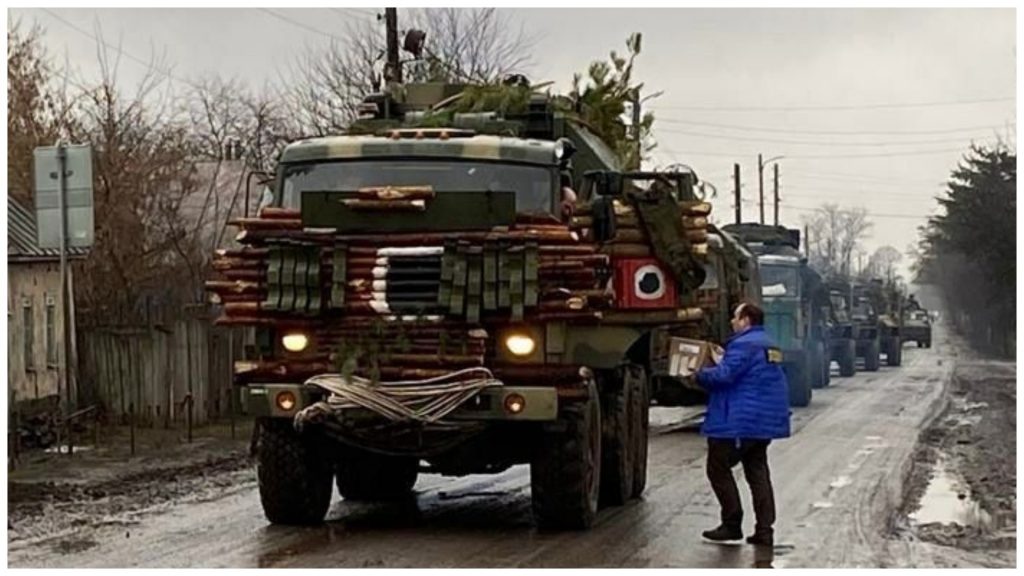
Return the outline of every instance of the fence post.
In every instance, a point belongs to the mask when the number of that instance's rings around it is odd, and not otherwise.
[[[130,431],[130,452],[131,456],[134,456],[136,451],[135,426],[135,407],[134,402],[130,402],[129,405]]]

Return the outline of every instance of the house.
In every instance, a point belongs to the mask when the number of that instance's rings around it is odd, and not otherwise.
[[[64,356],[63,343],[64,327],[60,306],[60,254],[58,249],[43,249],[38,246],[34,213],[8,194],[8,397],[16,409],[31,413],[54,406],[59,398],[60,368]],[[76,388],[73,312],[70,329],[72,342],[70,371],[72,406]],[[87,249],[69,248],[68,259],[80,259],[87,255]],[[74,291],[70,265],[68,269],[71,309],[74,310]]]

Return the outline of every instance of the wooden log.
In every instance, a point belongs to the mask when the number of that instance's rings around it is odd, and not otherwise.
[[[597,247],[591,244],[586,244],[582,245],[539,245],[539,253],[541,257],[554,254],[565,254],[582,255],[593,254],[597,252]]]
[[[224,304],[224,313],[230,316],[242,317],[251,316],[261,313],[261,307],[259,302],[233,302]]]
[[[708,221],[707,217],[702,216],[694,217],[683,216],[682,221],[684,228],[706,229],[708,225]]]
[[[357,195],[363,199],[374,199],[388,201],[413,200],[420,200],[433,199],[436,195],[432,186],[385,186],[381,187],[365,187],[357,190]]]
[[[253,269],[230,269],[228,270],[219,271],[221,275],[230,280],[258,281],[265,277],[265,273],[263,270]]]
[[[712,210],[712,206],[710,203],[701,201],[689,201],[685,202],[680,202],[680,208],[685,215],[704,216],[708,216]]]
[[[264,248],[255,248],[248,247],[240,249],[219,249],[215,252],[217,256],[228,258],[253,259],[261,259],[266,258],[269,254],[269,250]]]
[[[690,231],[689,229],[686,233],[687,240],[693,243],[706,243],[708,239],[708,234],[706,230],[696,230]]]
[[[279,323],[271,318],[250,316],[248,317],[222,315],[213,322],[217,325],[248,325],[252,326],[269,325],[275,325]]]
[[[645,244],[606,244],[601,248],[601,252],[616,257],[651,257],[652,253],[651,248]]]
[[[301,220],[301,210],[291,208],[268,206],[266,206],[258,211],[258,217],[262,219],[289,220]]]
[[[303,230],[303,225],[301,220],[295,219],[273,219],[251,218],[237,218],[228,221],[228,225],[233,226],[240,227],[246,230],[260,230],[264,231],[281,230]]]
[[[586,267],[584,262],[580,261],[567,260],[565,261],[543,261],[539,262],[538,267],[539,272],[558,270],[583,269]]]
[[[597,321],[602,318],[602,313],[597,311],[561,312],[542,312],[532,316],[535,321],[573,321],[586,322]]]
[[[260,283],[239,281],[224,281],[213,280],[205,282],[205,290],[221,293],[242,293],[260,291]]]

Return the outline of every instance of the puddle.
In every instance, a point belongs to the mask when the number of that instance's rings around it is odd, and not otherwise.
[[[54,454],[68,454],[68,447],[65,445],[61,445],[48,448],[44,450],[45,453]],[[94,449],[94,447],[90,445],[75,445],[73,448],[73,453],[85,452],[90,451]]]
[[[987,528],[992,525],[992,518],[979,504],[970,497],[970,492],[966,485],[949,470],[945,459],[940,457],[935,465],[932,477],[920,502],[918,510],[910,514],[909,518],[919,525],[932,523],[947,524],[955,524],[972,527]]]
[[[812,507],[816,509],[824,509],[831,508],[835,505],[831,502],[825,501],[821,501],[812,503]]]

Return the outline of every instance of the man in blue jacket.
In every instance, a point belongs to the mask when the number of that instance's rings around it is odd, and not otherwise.
[[[787,382],[781,366],[781,354],[763,328],[764,312],[754,304],[744,303],[736,308],[731,324],[734,333],[727,342],[722,360],[715,366],[699,370],[696,381],[708,392],[707,412],[701,432],[708,440],[707,475],[721,507],[721,526],[702,533],[705,538],[714,542],[728,542],[741,541],[743,512],[739,493],[731,469],[738,463],[742,463],[745,476],[751,491],[756,520],[755,533],[746,540],[750,544],[773,546],[773,526],[775,519],[775,505],[767,458],[767,447],[773,439],[789,437],[790,433],[790,417]]]

